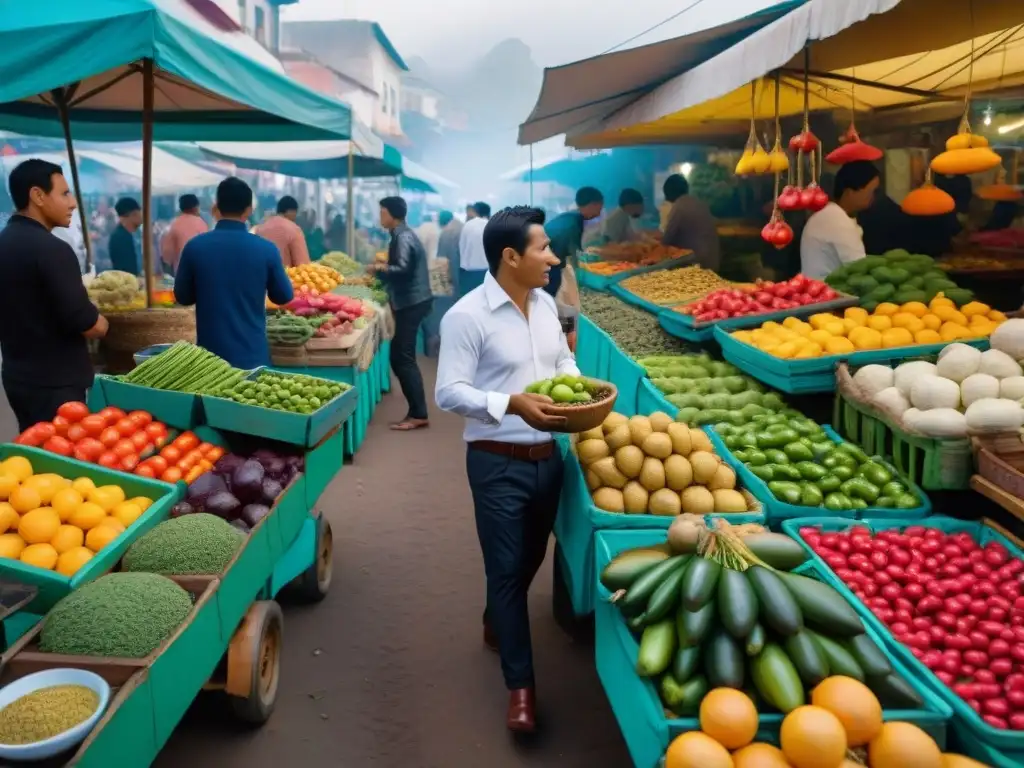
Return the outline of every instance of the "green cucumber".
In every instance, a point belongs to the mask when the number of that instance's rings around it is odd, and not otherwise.
[[[807,688],[811,689],[816,686],[829,675],[829,668],[824,654],[817,643],[805,629],[789,637],[784,641],[784,649],[796,668],[801,679]]]
[[[722,624],[733,637],[741,640],[747,638],[757,621],[758,615],[758,603],[752,587],[742,572],[727,568],[724,568],[718,582],[717,593],[717,601],[719,608],[719,616]]]
[[[715,593],[715,589],[722,570],[721,565],[714,561],[699,556],[693,558],[686,569],[681,588],[682,605],[688,610],[695,611],[699,609],[710,600]]]
[[[646,613],[642,613],[638,615],[627,619],[627,627],[634,632],[640,632],[648,624]]]
[[[700,704],[710,688],[704,675],[699,675],[681,684],[673,680],[671,685],[666,685],[665,680],[669,677],[663,678],[661,690],[663,702],[670,711],[677,716],[694,715],[698,712]]]
[[[704,666],[709,682],[713,688],[726,687],[739,689],[743,687],[746,664],[746,659],[742,648],[734,638],[722,629],[717,629],[713,634],[706,647]]]
[[[671,557],[659,563],[636,578],[626,594],[616,604],[625,616],[636,616],[644,611],[651,596],[664,579],[668,577],[674,569],[683,567],[688,557],[681,555],[679,556]]]
[[[716,607],[714,601],[706,603],[699,611],[692,612],[686,610],[681,604],[676,614],[676,629],[680,646],[685,647],[697,646],[702,643],[712,623],[716,613]]]
[[[883,677],[873,678],[868,681],[867,685],[878,698],[883,707],[887,709],[920,709],[924,707],[924,702],[922,698],[905,680],[895,673]]]
[[[863,682],[865,678],[864,672],[852,654],[838,642],[833,639],[817,633],[809,629],[804,629],[818,645],[823,654],[828,665],[830,674],[847,676]]]
[[[777,575],[788,589],[799,606],[805,621],[813,627],[832,636],[843,637],[850,637],[864,633],[864,625],[854,609],[849,604],[833,587],[815,579],[791,573],[779,572]]]
[[[854,658],[863,671],[867,679],[888,677],[893,671],[891,664],[883,651],[865,633],[846,639],[843,643],[844,647]]]
[[[676,650],[673,661],[671,672],[674,679],[679,683],[683,683],[690,679],[696,670],[701,657],[701,649],[698,647],[681,647]]]
[[[766,532],[748,535],[741,538],[743,543],[761,560],[768,565],[779,570],[790,571],[807,561],[808,555],[805,549],[793,539],[781,534]]]
[[[651,596],[645,612],[651,622],[659,621],[672,613],[679,603],[681,586],[686,569],[685,567],[679,567],[674,570],[664,579]]]
[[[671,618],[646,627],[642,634],[636,666],[637,673],[642,677],[654,677],[665,671],[671,663],[676,646],[676,634],[675,623]]]
[[[762,623],[783,637],[787,637],[796,634],[803,626],[802,612],[792,593],[781,580],[778,573],[770,571],[764,567],[754,565],[745,572],[759,602],[759,616]]]
[[[600,575],[600,582],[607,589],[612,592],[622,589],[628,589],[640,575],[669,557],[668,553],[646,549],[627,550],[617,556],[605,566]]]
[[[767,643],[761,653],[750,661],[751,673],[755,687],[766,702],[782,712],[787,713],[805,704],[805,690],[796,667],[780,646],[774,643]]]
[[[766,641],[766,634],[761,624],[756,623],[746,639],[745,650],[747,656],[755,656],[762,651]]]

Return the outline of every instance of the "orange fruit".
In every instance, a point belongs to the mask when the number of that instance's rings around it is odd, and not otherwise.
[[[942,753],[942,768],[988,768],[988,766],[970,758],[954,753]]]
[[[85,537],[85,544],[87,548],[94,552],[98,552],[120,536],[121,532],[112,526],[103,524],[92,528]]]
[[[669,745],[665,755],[665,768],[734,768],[734,763],[728,751],[720,744],[708,735],[698,731],[691,731],[682,734],[674,739]]]
[[[7,502],[0,502],[0,534],[4,533],[12,529],[16,529],[19,522],[19,516],[15,509]]]
[[[72,576],[93,557],[93,553],[82,545],[62,553],[58,558],[55,570],[62,575],[70,577]]]
[[[63,489],[57,492],[50,501],[51,506],[58,514],[62,522],[67,522],[76,509],[84,502],[84,498],[80,492],[72,487]]]
[[[20,555],[20,560],[25,563],[46,570],[52,570],[57,563],[58,558],[58,554],[54,548],[48,543],[38,543],[36,544],[31,544],[23,549]]]
[[[838,768],[845,758],[847,747],[847,738],[842,723],[834,714],[821,707],[806,705],[793,710],[784,718],[780,731],[780,745],[786,758],[794,768]],[[872,768],[895,768],[877,765],[871,760]]]
[[[84,534],[82,530],[74,525],[62,524],[50,542],[59,555],[77,547],[81,547],[84,543]]]
[[[0,477],[0,499],[8,499],[11,493],[18,487],[19,483],[18,479],[14,475],[8,474],[2,474]]]
[[[90,478],[84,477],[73,480],[71,487],[78,492],[84,497],[92,490],[96,487],[94,483]]]
[[[23,482],[27,479],[32,476],[34,471],[30,462],[27,458],[20,456],[13,456],[0,463],[0,475],[11,475],[15,477],[18,482]]]
[[[140,508],[140,510],[144,512],[154,503],[152,499],[143,496],[139,496],[128,500],[128,503],[134,504]]]
[[[18,559],[26,544],[18,533],[8,533],[0,534],[0,557],[11,559]]]
[[[35,488],[39,493],[43,504],[49,504],[58,491],[71,485],[64,478],[52,473],[46,473],[44,474],[34,475],[23,482],[22,486]]]
[[[118,486],[109,485],[95,488],[86,495],[87,500],[101,507],[105,513],[110,511],[118,504],[122,503],[125,499],[124,491]]]
[[[943,768],[943,759],[941,751],[933,739],[917,726],[904,722],[888,722],[883,724],[881,731],[868,743],[868,760],[872,768],[905,768],[909,766],[916,768]]]
[[[116,505],[111,512],[112,517],[119,521],[122,526],[122,529],[132,524],[141,516],[143,511],[138,505],[130,501]]]
[[[123,533],[126,529],[126,527],[118,518],[111,516],[106,516],[98,527],[107,527],[113,529],[119,533]]]
[[[24,514],[41,506],[42,502],[41,495],[35,488],[24,486],[18,486],[11,494],[8,500],[12,507],[20,514]]]
[[[877,698],[867,686],[855,679],[845,676],[836,675],[825,679],[811,692],[811,703],[829,711],[839,719],[846,731],[848,746],[854,747],[865,745],[878,734],[883,725],[882,708]]]
[[[97,504],[88,501],[83,503],[73,512],[68,521],[72,525],[76,526],[84,531],[90,530],[98,525],[105,519],[106,515],[105,510]]]
[[[57,533],[61,524],[60,518],[52,508],[41,507],[30,511],[22,516],[18,526],[18,533],[28,545],[49,543]]]
[[[791,768],[781,750],[772,745],[764,743],[753,743],[733,753],[734,768]]]
[[[699,719],[701,730],[729,750],[735,750],[750,744],[756,735],[758,724],[758,714],[755,706],[748,696],[740,691],[728,688],[716,688],[704,696],[699,709]]]

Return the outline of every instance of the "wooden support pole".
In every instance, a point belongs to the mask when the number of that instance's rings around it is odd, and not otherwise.
[[[86,271],[88,272],[93,264],[92,247],[88,223],[88,218],[83,194],[79,180],[78,166],[73,144],[70,120],[70,110],[68,90],[64,88],[52,90],[52,96],[57,107],[62,125],[76,199],[84,244],[86,252]]]
[[[152,308],[153,280],[153,230],[152,185],[153,126],[155,89],[153,61],[147,58],[143,62],[143,100],[142,133],[143,146],[142,157],[143,164],[142,193],[143,229],[142,248],[144,283],[147,308]]]

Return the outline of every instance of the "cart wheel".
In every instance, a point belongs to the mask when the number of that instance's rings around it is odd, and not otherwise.
[[[578,617],[575,613],[563,571],[562,557],[560,546],[556,544],[552,566],[553,583],[552,607],[555,620],[558,625],[570,638],[573,642],[588,645],[593,644],[594,634],[594,625],[593,616]]]
[[[280,607],[275,600],[255,602],[247,613],[232,640],[228,650],[228,694],[232,690],[248,690],[247,695],[228,695],[234,715],[242,722],[259,727],[268,720],[274,709],[280,681],[280,664],[283,635],[283,615]]]
[[[293,581],[294,593],[299,600],[310,603],[320,602],[326,597],[331,585],[333,574],[333,536],[330,524],[321,513],[317,523],[316,547],[315,560],[310,567]]]

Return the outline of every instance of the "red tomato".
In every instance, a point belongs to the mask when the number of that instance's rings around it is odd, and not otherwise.
[[[210,462],[215,463],[225,454],[225,450],[218,446],[214,446],[205,454],[205,458]]]
[[[76,444],[90,435],[81,422],[69,425],[66,434],[67,439],[71,442]]]
[[[122,409],[114,407],[106,407],[97,414],[102,417],[109,427],[125,416],[125,413]]]
[[[198,467],[202,468],[204,472],[206,472],[212,469],[213,465],[211,462],[205,459],[201,459],[197,464]]]
[[[115,427],[106,427],[99,437],[100,442],[106,447],[109,448],[113,447],[121,438],[120,434]]]
[[[204,473],[198,466],[189,470],[185,476],[184,480],[187,484],[191,484],[196,479]]]
[[[76,448],[76,452],[85,455],[90,463],[95,463],[98,459],[105,451],[105,446],[98,440],[94,438],[88,437],[77,444]]]
[[[153,421],[152,415],[147,412],[139,410],[135,410],[128,414],[128,418],[139,423],[141,428],[149,424]]]
[[[131,436],[130,440],[139,453],[143,452],[147,447],[151,445],[149,436],[143,431],[139,431]]]
[[[167,434],[167,429],[165,425],[159,422],[153,422],[145,426],[145,431],[154,441],[158,438]]]
[[[42,447],[46,450],[64,456],[71,456],[73,452],[73,445],[65,438],[58,436],[54,436],[47,440]]]
[[[135,446],[130,439],[120,439],[113,447],[112,451],[118,458],[122,458],[136,452]]]
[[[95,414],[84,417],[79,424],[88,432],[89,436],[98,437],[107,425],[106,420],[98,414]]]
[[[31,430],[31,428],[17,437],[14,442],[19,445],[25,445],[33,447],[39,447],[42,442],[39,435]]]
[[[77,446],[75,446],[72,455],[76,460],[81,461],[85,463],[92,463],[86,454],[80,450]]]
[[[202,453],[197,449],[193,449],[188,452],[183,458],[183,460],[187,460],[194,464],[196,464],[204,458]]]
[[[121,457],[119,465],[124,471],[131,472],[136,469],[139,463],[139,457],[133,453],[125,456]]]
[[[135,474],[139,476],[148,478],[155,479],[156,475],[152,468],[148,466],[140,466],[135,469]]]
[[[170,465],[175,465],[181,458],[181,451],[176,448],[172,445],[166,447],[161,450],[159,455],[167,460]]]
[[[54,418],[52,423],[56,431],[56,434],[62,436],[66,435],[68,429],[71,423],[64,417],[59,415]]]
[[[57,431],[52,422],[40,422],[29,428],[35,431],[35,434],[40,435],[44,441],[56,435]]]
[[[138,428],[137,424],[128,417],[124,417],[118,421],[115,426],[122,438],[127,438],[132,436],[136,432]]]
[[[183,473],[178,467],[170,467],[161,474],[160,479],[166,482],[175,483],[183,478]]]
[[[107,451],[101,454],[96,463],[107,468],[117,468],[119,461],[119,457],[112,451]]]
[[[88,406],[84,403],[75,401],[65,403],[58,408],[57,415],[63,417],[70,423],[75,423],[82,420],[89,415],[89,411]]]
[[[214,447],[211,443],[203,442],[196,447],[196,450],[199,451],[201,456],[206,456],[210,449]]]
[[[180,469],[187,474],[191,472],[196,466],[196,462],[191,460],[186,457],[181,459],[176,466]]]
[[[153,456],[145,462],[150,466],[152,466],[157,476],[162,475],[168,468],[167,460],[159,456]]]
[[[187,452],[196,448],[200,442],[196,435],[191,432],[184,432],[171,444],[183,452]]]

